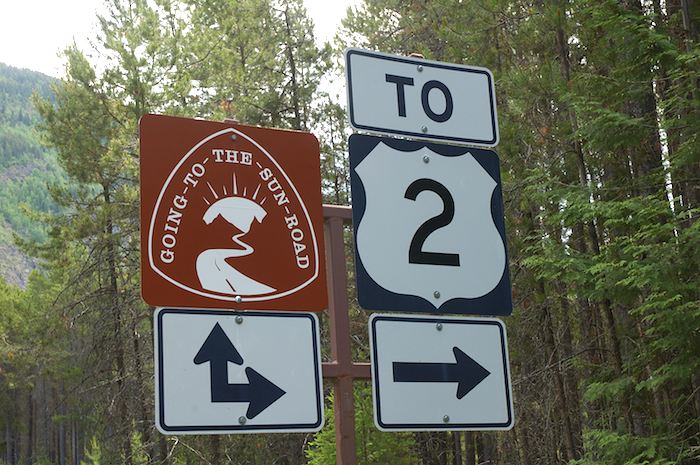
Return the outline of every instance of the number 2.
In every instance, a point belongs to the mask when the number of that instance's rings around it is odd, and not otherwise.
[[[460,259],[459,254],[436,252],[427,252],[423,251],[423,247],[424,243],[430,234],[437,230],[450,224],[454,217],[455,210],[453,197],[445,186],[438,182],[431,179],[424,178],[413,181],[408,187],[405,193],[405,198],[415,201],[418,195],[424,191],[430,191],[436,193],[441,199],[443,203],[443,210],[440,214],[425,221],[417,230],[414,235],[409,248],[409,254],[408,259],[409,263],[451,266],[460,266]]]

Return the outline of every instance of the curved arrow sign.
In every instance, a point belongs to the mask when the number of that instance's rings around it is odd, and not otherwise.
[[[298,312],[264,312],[250,311],[239,313],[223,310],[160,308],[155,311],[155,348],[156,426],[163,434],[225,434],[262,432],[316,432],[323,426],[323,400],[318,319],[314,314]]]
[[[254,418],[286,393],[286,392],[250,367],[244,368],[249,384],[228,384],[228,361],[242,366],[243,360],[221,327],[218,321],[193,360],[195,364],[210,363],[211,402],[248,402],[249,406],[245,416],[249,419]]]

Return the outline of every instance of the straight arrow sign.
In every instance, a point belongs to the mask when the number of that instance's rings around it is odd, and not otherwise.
[[[382,431],[466,431],[509,430],[514,422],[505,326],[500,320],[490,318],[373,314],[369,320],[374,416],[375,424]]]
[[[456,363],[425,363],[393,362],[393,376],[394,382],[458,382],[456,397],[461,399],[491,374],[490,372],[462,351],[456,345],[453,349]]]

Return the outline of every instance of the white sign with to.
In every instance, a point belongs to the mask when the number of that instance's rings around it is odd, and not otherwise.
[[[499,142],[493,75],[488,69],[386,54],[351,48],[346,50],[346,70],[348,97],[349,122],[354,129],[390,135],[400,135],[424,139],[493,147]]]

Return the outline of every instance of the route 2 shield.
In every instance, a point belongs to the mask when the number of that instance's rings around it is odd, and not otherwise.
[[[318,140],[309,133],[146,114],[140,121],[141,156],[142,296],[151,306],[161,306],[300,311],[322,311],[327,307],[320,180],[320,160]]]
[[[358,298],[360,304],[364,309],[490,315],[508,315],[513,313],[505,234],[498,157],[493,151],[354,134],[349,141]]]

